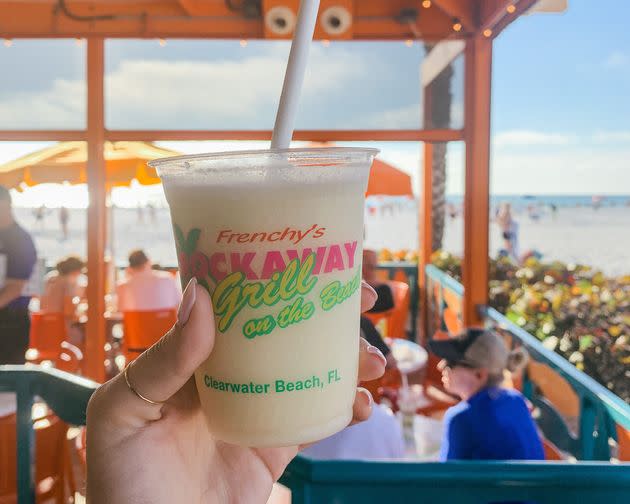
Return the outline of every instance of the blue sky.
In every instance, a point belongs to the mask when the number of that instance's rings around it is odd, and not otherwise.
[[[541,14],[523,17],[511,25],[496,41],[494,51],[494,63],[493,126],[496,131],[518,129],[524,124],[529,128],[544,131],[590,134],[597,126],[611,130],[628,130],[630,126],[630,31],[628,24],[630,17],[630,2],[622,0],[570,0],[568,10],[561,15]]]
[[[630,193],[630,29],[630,2],[619,0],[570,0],[569,10],[562,14],[539,14],[521,17],[499,36],[494,45],[492,135],[492,188],[495,193]],[[289,44],[254,41],[242,48],[237,41],[170,41],[162,48],[156,40],[107,42],[106,50],[107,127],[129,129],[272,128]],[[299,128],[417,128],[422,108],[419,80],[423,50],[419,43],[410,48],[398,43],[333,43],[328,47],[315,43],[297,122]],[[0,85],[0,128],[82,128],[85,124],[84,46],[73,41],[16,41],[10,49],[0,45],[0,67],[5,70]],[[419,144],[379,143],[383,157],[413,175],[417,188],[421,151]],[[461,193],[463,186],[463,145],[451,143],[448,155],[449,193]],[[453,87],[453,127],[462,126],[463,66],[458,60]],[[0,144],[0,163],[42,144]],[[217,144],[169,144],[185,151],[217,150]]]

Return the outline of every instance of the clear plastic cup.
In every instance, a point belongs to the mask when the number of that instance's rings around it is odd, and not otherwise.
[[[153,162],[163,182],[172,217],[182,281],[184,286],[192,276],[211,293],[215,316],[216,342],[211,355],[195,374],[198,391],[211,433],[219,440],[252,447],[295,445],[322,439],[344,428],[350,421],[357,382],[364,199],[370,168],[377,149],[322,148],[232,152],[161,159]]]

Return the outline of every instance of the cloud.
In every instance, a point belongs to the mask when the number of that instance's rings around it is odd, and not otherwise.
[[[493,135],[493,146],[498,147],[533,146],[555,146],[568,145],[574,143],[576,138],[572,135],[561,133],[551,133],[529,130],[513,130],[506,131]]]
[[[239,60],[230,59],[209,61],[132,59],[124,60],[106,75],[106,126],[113,129],[145,128],[150,129],[264,129],[272,127],[281,90],[286,63],[286,51],[271,47],[266,53]],[[52,82],[50,88],[43,91],[5,93],[0,102],[0,128],[14,129],[27,128],[58,128],[71,129],[85,127],[85,81],[59,79]],[[337,49],[334,54],[314,45],[311,55],[311,62],[303,90],[302,102],[316,102],[319,97],[342,92],[352,83],[363,82],[362,76],[369,75],[370,68],[348,51]]]
[[[0,127],[8,129],[81,129],[85,127],[86,103],[86,87],[84,82],[60,79],[56,79],[51,83],[51,87],[47,90],[39,92],[17,92],[6,94],[0,102]]]
[[[604,67],[611,69],[626,68],[630,63],[630,57],[626,54],[621,51],[617,50],[609,54],[603,63]]]
[[[363,128],[386,129],[396,129],[419,128],[422,122],[421,109],[420,105],[416,103],[415,104],[407,105],[399,107],[395,107],[370,114],[361,122]],[[356,127],[356,119],[353,118],[348,124],[348,128]]]
[[[626,131],[599,131],[593,134],[592,139],[594,143],[600,144],[609,143],[626,142],[630,143],[630,130]]]
[[[541,193],[564,194],[628,194],[630,186],[630,147],[623,152],[581,147],[582,148],[560,149],[549,152],[538,151],[522,153],[495,152],[492,159],[492,188],[494,193],[533,194]]]

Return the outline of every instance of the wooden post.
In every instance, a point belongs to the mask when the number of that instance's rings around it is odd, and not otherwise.
[[[466,148],[465,169],[464,234],[464,253],[462,272],[464,289],[463,310],[463,321],[466,326],[478,326],[484,324],[479,312],[481,306],[487,305],[488,298],[489,218],[489,165],[492,41],[479,34],[466,41],[465,58],[465,125],[464,132]]]
[[[426,280],[425,269],[430,260],[432,252],[432,217],[433,195],[432,183],[433,167],[433,142],[423,142],[423,158],[421,204],[419,208],[419,231],[418,235],[420,242],[419,246],[418,279],[420,294],[420,304],[419,308],[420,314],[420,329],[417,333],[418,342],[426,342],[431,335],[427,334],[428,330],[428,293],[426,289]],[[424,128],[431,128],[431,92],[430,83],[423,88]]]
[[[105,308],[105,266],[104,255],[106,236],[106,181],[104,151],[105,132],[104,121],[104,40],[100,38],[89,38],[87,44],[87,148],[88,154],[87,177],[89,196],[88,219],[88,284],[87,288],[88,310],[88,318],[86,334],[86,374],[91,378],[102,383],[105,379],[105,371],[104,362],[105,358],[106,328],[104,316]]]

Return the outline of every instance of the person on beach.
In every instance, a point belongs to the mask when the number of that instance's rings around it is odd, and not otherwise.
[[[46,208],[45,205],[42,205],[33,210],[33,214],[35,219],[35,223],[39,228],[43,229],[44,227],[44,220],[46,212]]]
[[[542,443],[524,398],[518,391],[502,388],[506,371],[517,374],[527,363],[527,352],[521,348],[508,352],[503,339],[494,331],[479,329],[467,329],[457,337],[445,340],[430,340],[429,347],[434,354],[442,359],[438,366],[442,373],[442,382],[446,391],[460,397],[461,402],[447,410],[444,419],[444,430],[440,456],[441,461],[458,460],[544,460],[544,452]]]
[[[155,504],[190,503],[266,503],[274,485],[288,464],[304,446],[254,449],[219,442],[209,433],[206,419],[200,405],[193,373],[211,354],[216,337],[210,296],[193,278],[185,289],[176,324],[160,341],[141,355],[122,373],[100,387],[91,397],[87,411],[87,503],[97,504],[144,502]],[[361,340],[357,381],[370,381],[378,378],[384,373],[385,359],[378,350]],[[367,420],[372,412],[372,397],[365,389],[357,388],[353,409],[353,424]],[[361,307],[364,311],[374,304],[377,294],[364,282],[361,288]]]
[[[518,245],[518,224],[512,214],[511,203],[504,203],[500,208],[497,215],[497,221],[500,227],[504,241],[504,246],[507,253],[510,257],[517,260],[519,256]]]
[[[60,226],[62,234],[62,240],[67,240],[69,235],[68,222],[69,224],[69,210],[64,206],[59,207],[59,218]]]
[[[29,233],[22,228],[14,219],[11,195],[7,188],[0,186],[0,262],[2,266],[0,270],[0,364],[24,364],[26,351],[29,343],[30,317],[28,309],[30,298],[23,293],[32,273],[36,263],[37,255],[34,243]]]

